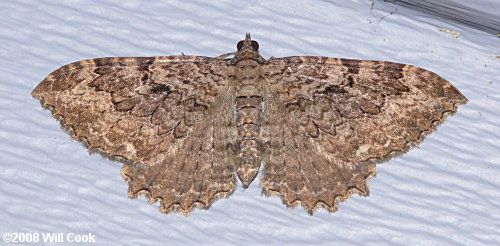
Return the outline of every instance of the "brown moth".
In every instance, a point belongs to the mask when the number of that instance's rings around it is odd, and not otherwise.
[[[317,57],[289,57],[264,59],[258,52],[259,44],[248,35],[238,43],[236,52],[214,58],[198,56],[124,57],[91,59],[69,64],[54,71],[37,86],[32,93],[70,131],[74,139],[82,141],[92,150],[97,150],[106,156],[123,161],[122,175],[129,185],[129,198],[145,195],[151,203],[160,201],[160,211],[166,213],[175,211],[188,215],[194,207],[208,208],[217,198],[229,196],[235,189],[237,175],[245,188],[249,187],[262,166],[261,186],[265,195],[279,195],[286,206],[293,207],[300,205],[311,214],[319,207],[336,212],[339,203],[354,193],[364,196],[369,194],[367,180],[376,175],[376,164],[403,153],[420,142],[461,105],[467,102],[466,98],[446,80],[431,72],[415,66],[390,62]]]

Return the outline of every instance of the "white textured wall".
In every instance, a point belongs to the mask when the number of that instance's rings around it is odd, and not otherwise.
[[[500,245],[500,58],[499,39],[475,30],[450,25],[417,16],[411,17],[396,13],[381,19],[389,13],[378,10],[370,11],[370,1],[229,1],[107,1],[59,0],[25,1],[0,1],[0,234],[15,232],[47,233],[52,232],[96,234],[97,245],[189,245],[196,244],[219,245],[300,245],[304,244],[331,245]],[[262,197],[256,180],[246,191],[240,186],[230,198],[217,201],[209,210],[197,210],[188,217],[177,214],[167,215],[159,213],[156,205],[149,205],[143,198],[134,201],[127,198],[127,186],[120,176],[120,164],[92,155],[60,129],[59,124],[30,97],[30,92],[47,74],[61,66],[74,61],[104,56],[146,56],[184,54],[214,56],[233,51],[245,32],[251,32],[253,38],[260,42],[262,56],[319,55],[324,56],[395,61],[420,66],[435,72],[452,82],[470,101],[418,147],[401,157],[379,166],[379,173],[370,183],[371,196],[365,198],[354,196],[340,205],[339,211],[331,215],[323,210],[310,217],[302,208],[293,210],[286,208],[278,198]],[[461,32],[459,39],[441,32],[439,27]],[[490,8],[478,2],[477,8]]]

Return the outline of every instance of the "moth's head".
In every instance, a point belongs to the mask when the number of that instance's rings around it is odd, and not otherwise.
[[[265,59],[260,56],[258,49],[259,49],[259,45],[256,41],[252,40],[251,41],[250,33],[247,33],[246,36],[245,40],[242,40],[238,42],[237,47],[237,51],[235,54],[234,52],[235,56],[231,61],[231,63],[234,64],[238,63],[239,61],[248,60],[254,60],[260,63],[266,62],[265,61]]]
[[[238,42],[237,47],[237,51],[240,52],[247,51],[254,52],[258,53],[259,45],[257,41],[251,40],[250,33],[246,33],[246,35],[245,40],[242,40]]]

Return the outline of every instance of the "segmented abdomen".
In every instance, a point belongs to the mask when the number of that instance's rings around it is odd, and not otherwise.
[[[236,109],[238,136],[239,149],[237,173],[241,180],[245,189],[249,184],[255,177],[259,170],[261,159],[260,155],[259,136],[261,124],[262,98],[261,96],[238,96],[236,99]]]

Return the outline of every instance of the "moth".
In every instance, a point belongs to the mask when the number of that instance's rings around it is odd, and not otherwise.
[[[32,96],[42,102],[71,134],[72,138],[84,142],[89,149],[125,163],[120,173],[129,185],[128,197],[146,196],[151,203],[160,202],[160,211],[164,213],[179,212],[187,215],[196,207],[207,208],[218,198],[227,197],[235,191],[238,177],[244,189],[250,185],[261,169],[260,185],[264,194],[280,196],[284,204],[290,207],[300,205],[311,214],[320,207],[336,212],[339,203],[354,193],[364,196],[369,194],[367,180],[376,175],[376,165],[403,153],[420,142],[461,105],[468,100],[449,82],[432,72],[415,66],[384,61],[373,61],[310,56],[299,56],[264,59],[259,53],[259,44],[247,33],[246,38],[237,43],[237,51],[213,58],[200,56],[116,57],[86,60],[68,64],[51,73],[32,91]]]

